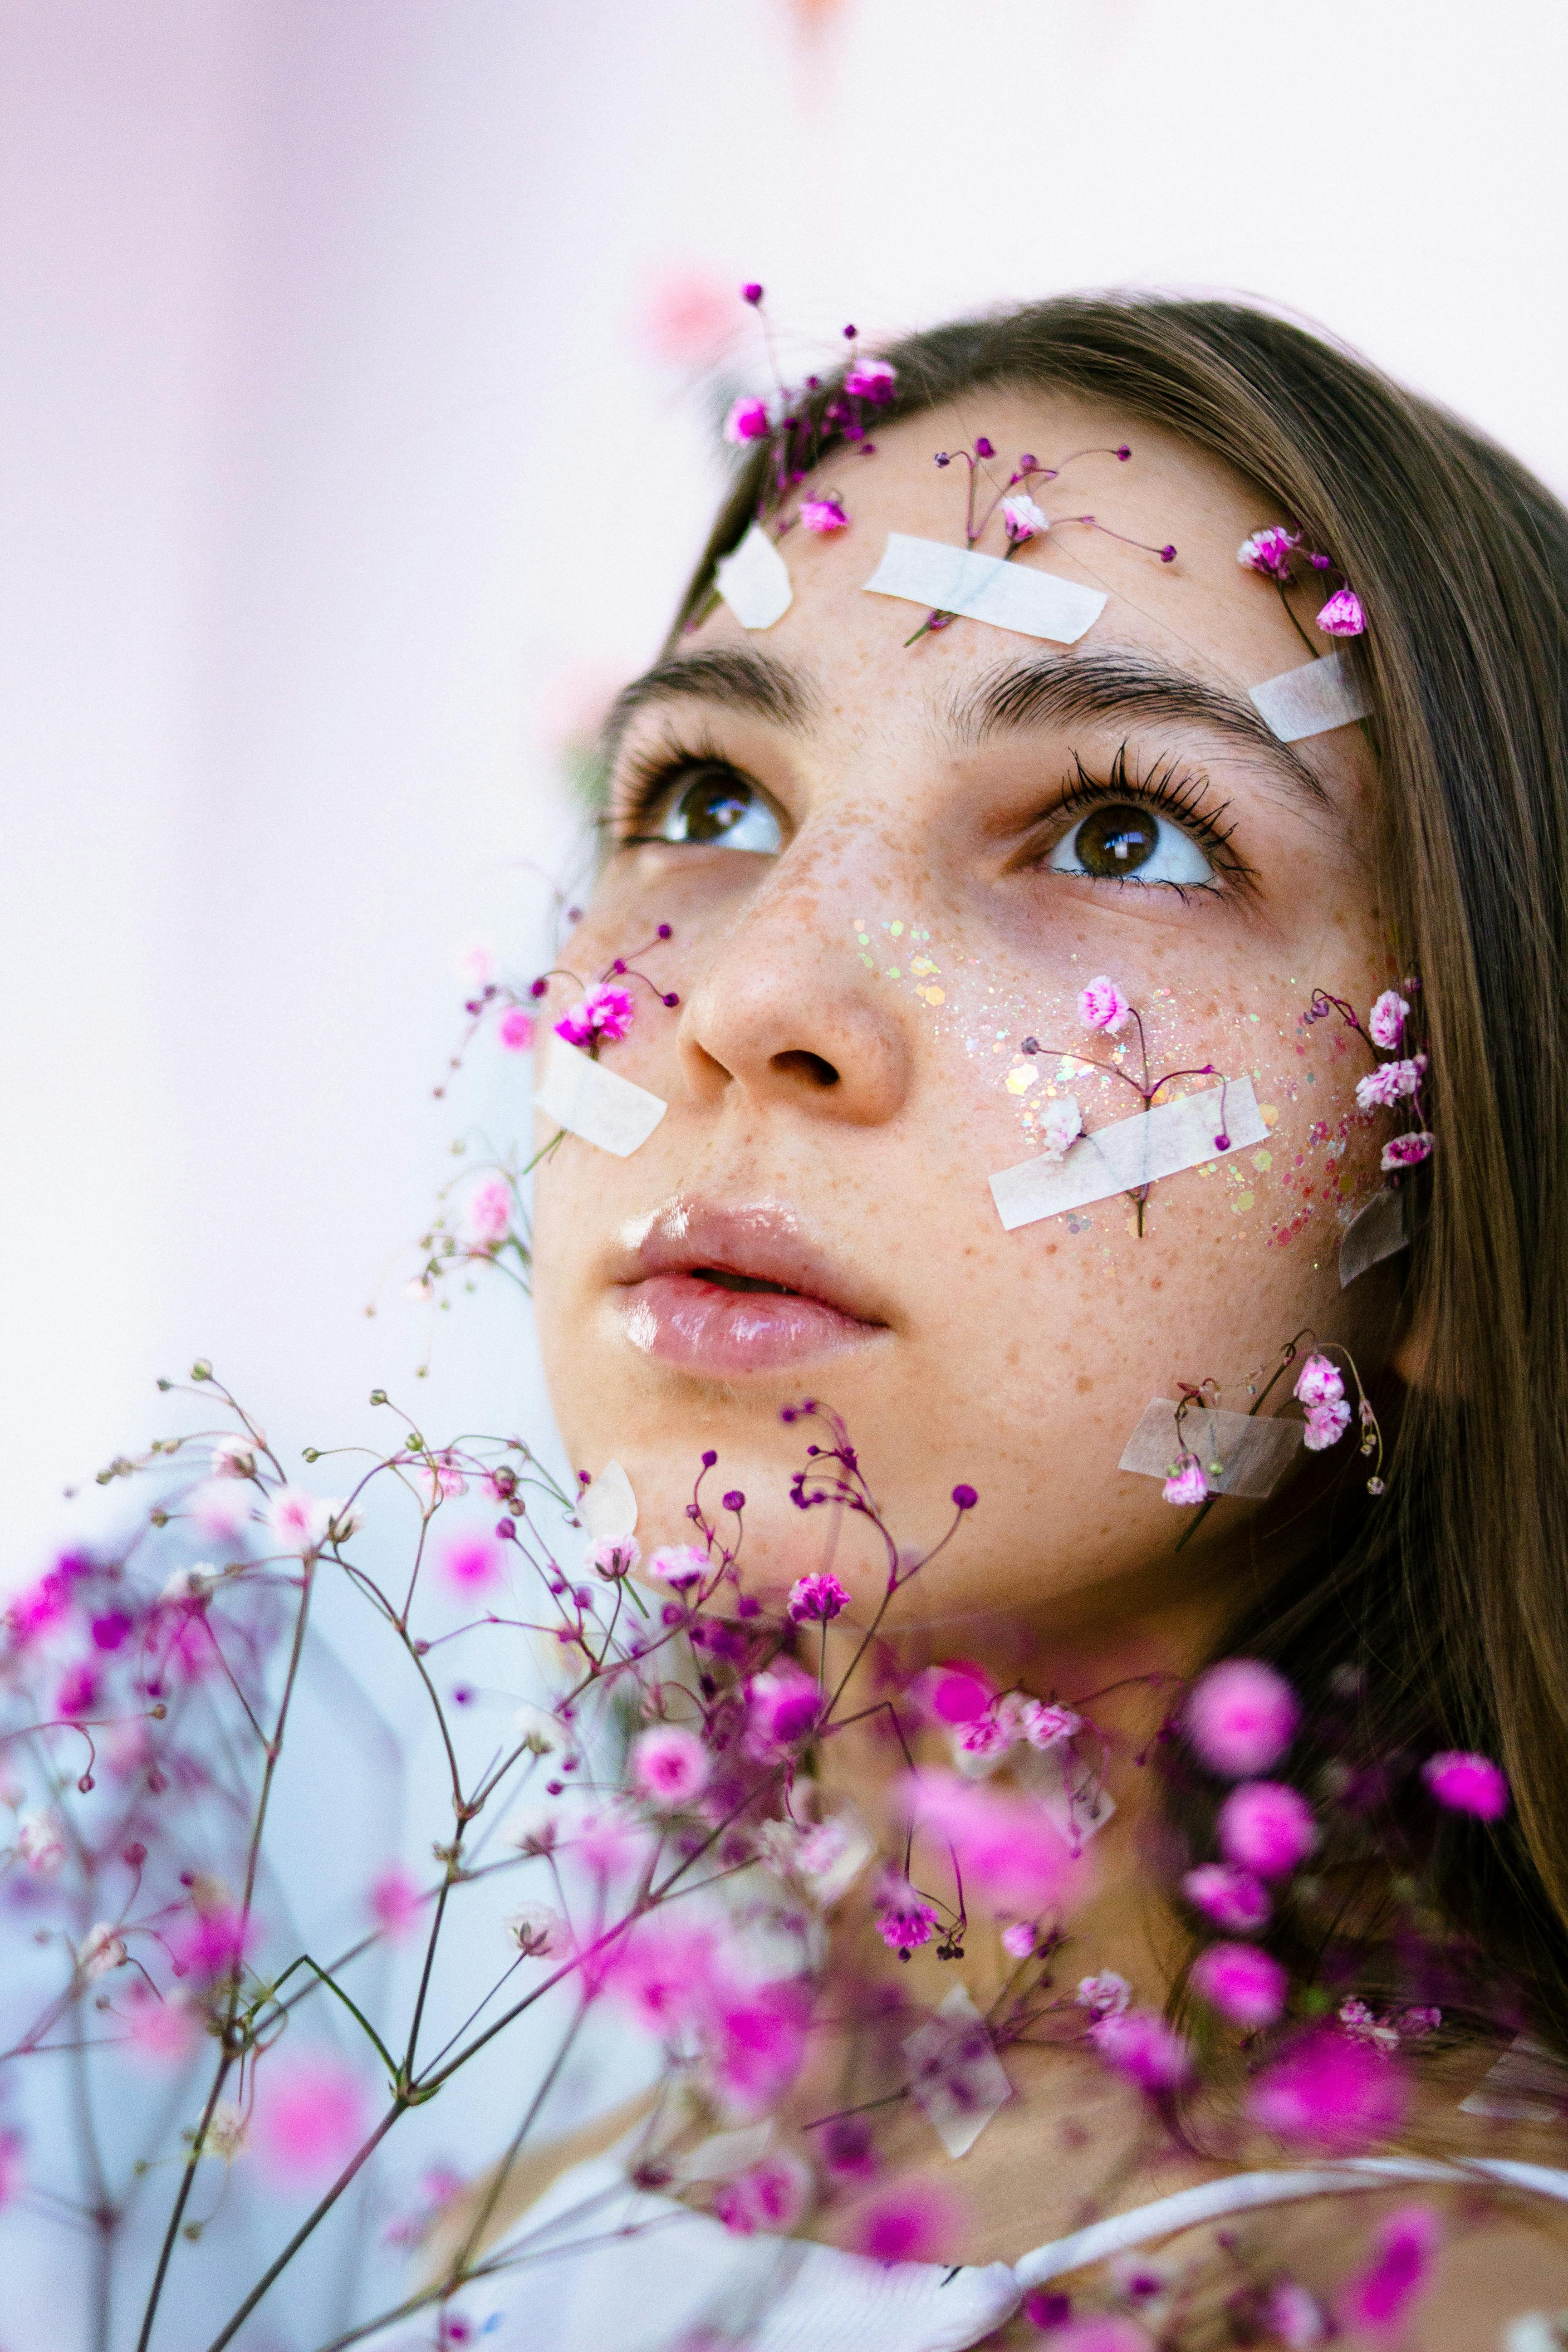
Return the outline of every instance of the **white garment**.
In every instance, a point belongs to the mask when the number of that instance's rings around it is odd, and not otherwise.
[[[1307,2168],[1242,2174],[1199,2185],[1090,2225],[1034,2250],[1019,2262],[945,2271],[932,2264],[881,2265],[813,2242],[737,2236],[709,2217],[628,2183],[623,2146],[565,2171],[487,2261],[487,2274],[463,2289],[456,2303],[488,2352],[963,2352],[1008,2319],[1028,2290],[1116,2253],[1223,2217],[1321,2194],[1403,2185],[1501,2184],[1568,2201],[1568,2171],[1510,2160],[1354,2159]],[[415,2322],[371,2338],[364,2352],[400,2352],[428,2342],[428,2326]]]

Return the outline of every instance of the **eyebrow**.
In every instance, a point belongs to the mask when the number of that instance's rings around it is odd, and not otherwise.
[[[746,647],[716,647],[664,658],[622,690],[612,705],[602,731],[605,757],[612,761],[632,719],[647,706],[694,696],[723,708],[763,719],[795,732],[806,726],[818,706],[815,688],[806,677],[764,653]]]

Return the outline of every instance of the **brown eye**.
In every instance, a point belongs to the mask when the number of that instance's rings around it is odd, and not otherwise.
[[[1047,860],[1049,870],[1110,879],[1135,878],[1146,883],[1164,882],[1178,887],[1195,887],[1214,880],[1214,868],[1195,841],[1173,822],[1135,803],[1112,802],[1100,806],[1080,820],[1056,847]]]
[[[721,846],[762,854],[773,854],[781,847],[782,835],[776,817],[759,792],[734,771],[715,766],[699,771],[675,791],[656,829],[654,837],[670,843]]]

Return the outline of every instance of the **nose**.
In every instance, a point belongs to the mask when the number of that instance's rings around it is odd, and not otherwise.
[[[698,982],[687,993],[677,1041],[682,1077],[696,1099],[714,1106],[731,1096],[849,1125],[877,1125],[893,1118],[907,1099],[911,1076],[911,1042],[899,997],[862,964],[852,948],[851,909],[846,877],[826,877],[799,856],[805,843],[797,841],[722,935]]]

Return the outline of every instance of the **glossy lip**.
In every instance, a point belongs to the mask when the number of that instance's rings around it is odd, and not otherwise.
[[[736,1208],[676,1200],[657,1212],[640,1243],[627,1248],[612,1277],[626,1337],[645,1352],[664,1362],[725,1379],[790,1365],[866,1344],[889,1328],[878,1302],[802,1233],[797,1218],[774,1205]],[[704,1277],[708,1273],[731,1276],[747,1285],[778,1285],[775,1288],[738,1288]]]

